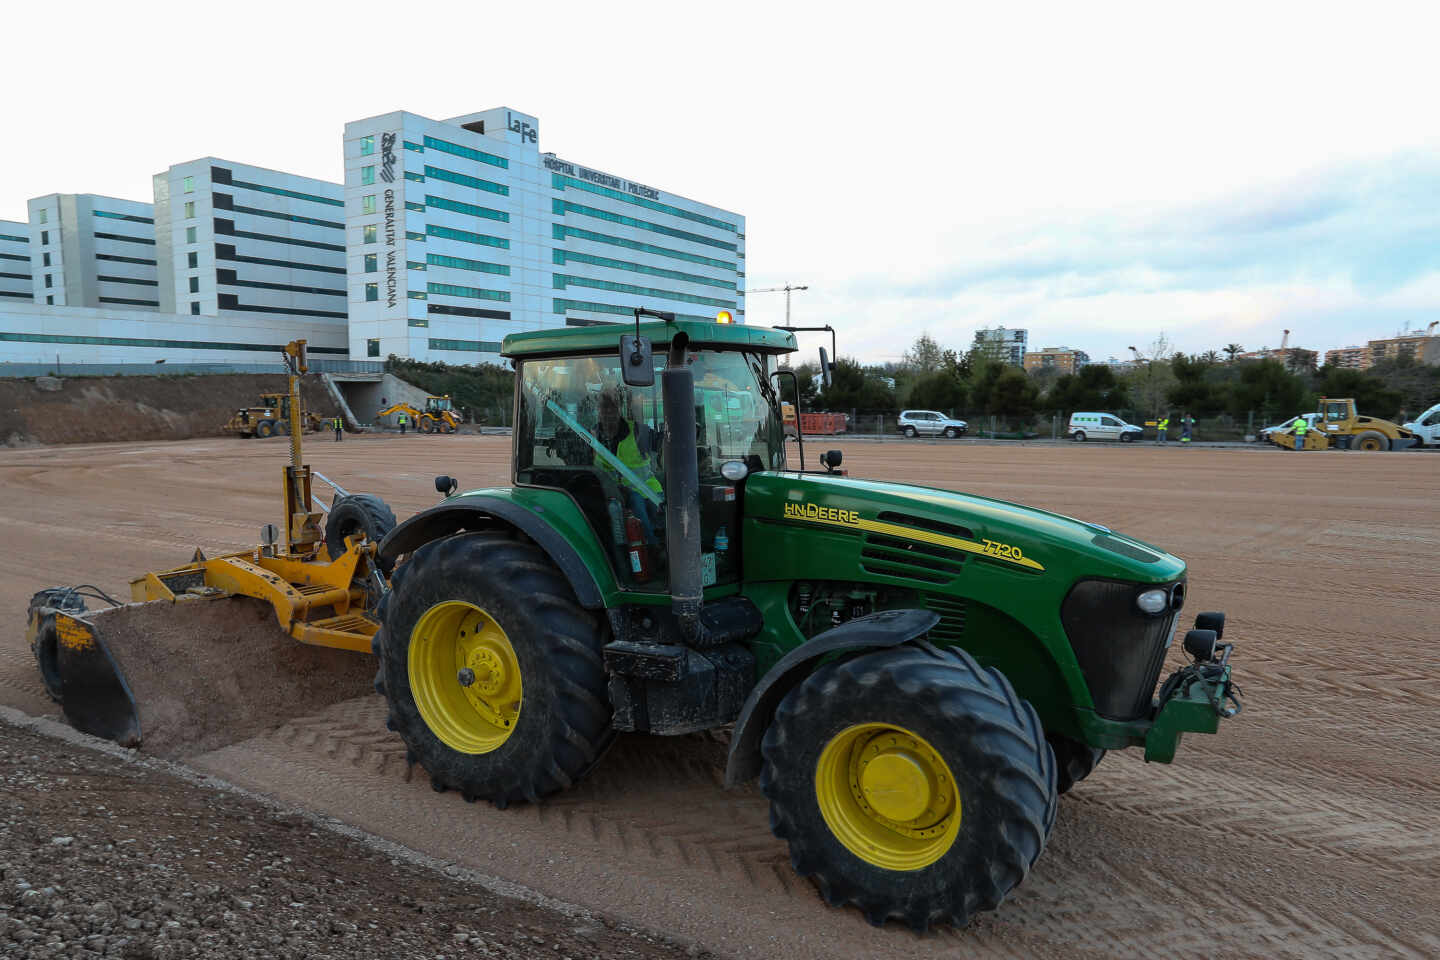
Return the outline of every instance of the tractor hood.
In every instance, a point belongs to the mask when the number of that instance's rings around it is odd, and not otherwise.
[[[927,552],[937,548],[966,556],[990,572],[1058,578],[1069,582],[1082,576],[1160,583],[1176,580],[1186,574],[1184,561],[1158,548],[1114,532],[1105,527],[1015,503],[939,489],[831,475],[790,473],[756,473],[746,482],[746,513],[748,518],[865,537],[903,550],[909,543]]]

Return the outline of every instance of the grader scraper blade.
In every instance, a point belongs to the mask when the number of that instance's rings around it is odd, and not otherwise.
[[[131,747],[138,746],[142,739],[139,712],[127,681],[96,627],[81,614],[40,608],[31,611],[30,632],[32,650],[36,652],[47,689],[60,703],[66,720],[77,730]]]
[[[278,627],[272,608],[256,598],[217,597],[131,603],[79,614],[41,609],[54,620],[55,656],[47,658],[43,642],[35,647],[47,688],[60,701],[66,720],[78,729],[172,759],[195,756],[282,726],[286,721],[371,692],[374,661],[347,651],[298,643]],[[66,633],[75,640],[73,648],[63,645]]]

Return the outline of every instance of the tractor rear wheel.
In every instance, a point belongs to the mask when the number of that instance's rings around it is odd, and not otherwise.
[[[266,419],[260,421],[256,426],[254,436],[258,438],[268,438],[274,436],[276,432],[276,422],[272,420]]]
[[[521,801],[535,802],[580,780],[614,738],[599,623],[580,606],[570,585],[539,548],[492,533],[469,533],[438,540],[419,548],[395,573],[374,649],[380,663],[375,686],[388,698],[388,725],[406,742],[408,759],[426,769],[436,790],[459,789],[467,800],[487,799],[500,808]]]
[[[1059,734],[1051,734],[1046,737],[1056,757],[1057,793],[1063,794],[1072,789],[1075,784],[1084,779],[1096,768],[1107,751],[1103,749],[1095,748]]]
[[[357,494],[342,498],[333,506],[327,518],[325,528],[325,540],[327,551],[333,561],[344,553],[346,537],[362,534],[371,542],[378,544],[398,523],[393,512],[383,500],[376,496],[365,494]],[[388,576],[394,563],[377,557],[381,572]]]
[[[812,876],[830,905],[854,904],[875,926],[896,918],[917,931],[942,923],[964,925],[976,911],[992,909],[1022,880],[1045,846],[1057,808],[1055,759],[1037,715],[997,670],[983,668],[964,651],[905,646],[823,666],[785,697],[764,737],[761,788],[771,802],[771,830],[789,843],[792,865],[803,876]]]
[[[1386,450],[1390,447],[1388,440],[1380,431],[1367,430],[1356,435],[1351,444],[1352,449],[1371,452]]]
[[[419,430],[423,433],[429,434],[435,431],[436,427],[436,422],[434,418],[428,415],[423,415],[419,418],[418,425]]]

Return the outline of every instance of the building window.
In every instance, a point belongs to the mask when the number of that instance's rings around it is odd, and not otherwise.
[[[189,288],[189,292],[194,293],[199,293],[199,280],[198,276],[192,276],[188,278]]]
[[[372,302],[378,301],[378,282],[365,283],[365,301]]]
[[[428,317],[424,318],[408,318],[408,326],[413,327],[428,327]]]
[[[380,343],[379,339],[367,339],[367,357],[380,357]]]
[[[364,268],[362,272],[369,273],[377,272],[378,268],[378,255],[374,253],[368,253],[364,255]]]
[[[49,267],[52,265],[51,260],[51,254],[47,252],[42,254],[43,260],[43,267]]]
[[[193,315],[199,315],[201,311],[200,302],[190,302],[190,313]]]
[[[43,208],[39,210],[39,223],[44,224],[48,223],[48,210]]]
[[[425,291],[415,290],[409,290],[407,293],[407,297],[411,299],[422,300],[428,300],[428,295]]]
[[[197,234],[198,228],[195,226],[190,226],[186,228],[186,243],[197,243]]]
[[[48,231],[41,231],[41,240],[42,244],[49,244],[49,236]]]
[[[46,296],[46,305],[54,305],[54,299],[53,295]]]
[[[405,235],[406,239],[419,242],[426,242],[426,235],[418,232],[406,231]]]
[[[52,287],[52,277],[49,273],[44,276],[44,284],[46,288]]]
[[[362,214],[374,214],[376,211],[376,195],[367,195],[362,198]]]
[[[183,178],[183,193],[194,193],[195,180],[194,176],[188,176]]]
[[[407,269],[412,270],[418,270],[423,271],[427,269],[427,264],[423,262],[411,261],[407,261]]]
[[[375,183],[375,165],[361,167],[361,184],[368,185]]]
[[[360,153],[362,156],[371,155],[375,152],[375,139],[374,135],[368,135],[360,138]],[[372,343],[378,343],[378,341],[372,341]]]
[[[198,253],[193,251],[188,253],[187,254],[187,266],[192,269],[198,268]]]
[[[195,218],[195,201],[186,201],[184,205],[184,214],[185,218]]]
[[[363,243],[373,243],[377,242],[377,225],[373,224],[368,224],[363,226]]]
[[[421,183],[425,182],[425,177],[421,174],[410,171],[404,171],[404,179]]]
[[[425,212],[426,208],[424,204],[411,201],[406,201],[404,205],[406,210],[421,212]]]

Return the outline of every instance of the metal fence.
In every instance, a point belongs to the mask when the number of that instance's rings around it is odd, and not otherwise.
[[[201,362],[125,363],[14,363],[0,363],[0,378],[31,378],[39,376],[73,377],[128,376],[161,376],[215,374],[282,374],[287,373],[285,363],[207,363]],[[376,374],[385,372],[383,361],[357,361],[309,357],[306,362],[311,373],[359,373]]]

